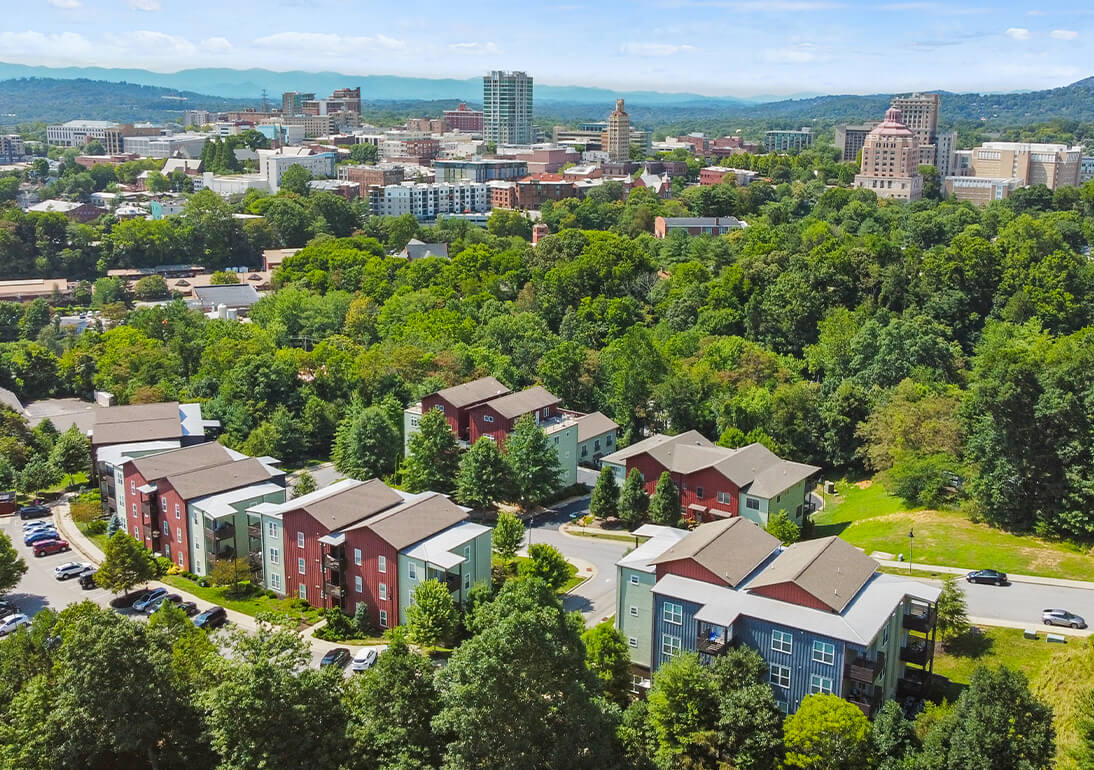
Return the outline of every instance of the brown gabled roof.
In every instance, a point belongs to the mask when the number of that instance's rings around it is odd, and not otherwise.
[[[182,438],[183,433],[178,401],[168,402],[110,407],[97,410],[92,431],[92,444],[99,445]]]
[[[506,418],[515,418],[542,408],[559,403],[560,399],[539,385],[491,400],[486,405]]]
[[[791,583],[840,614],[877,570],[877,563],[858,549],[836,536],[826,538],[796,543],[785,550],[764,570],[746,586],[747,590]]]
[[[458,409],[510,393],[509,389],[492,376],[488,376],[441,390],[435,394]]]
[[[269,468],[256,458],[245,459],[217,466],[169,476],[167,480],[183,500],[191,500],[267,481],[280,472]]]
[[[650,563],[661,564],[686,559],[692,560],[714,574],[725,580],[730,587],[736,587],[778,549],[780,541],[749,520],[735,517],[701,525],[687,536],[673,545]]]
[[[578,442],[581,443],[592,439],[619,428],[618,424],[602,413],[598,411],[577,418],[578,436]]]
[[[225,447],[215,442],[207,442],[187,447],[167,451],[139,458],[132,461],[133,466],[145,480],[149,482],[176,474],[182,474],[231,462],[235,459]]]
[[[337,531],[403,502],[403,497],[378,479],[371,480],[351,486],[343,491],[316,499],[301,506],[304,511],[330,531]]]
[[[96,426],[107,424],[121,423],[169,418],[179,419],[179,401],[153,403],[118,406],[99,409],[96,413]]]
[[[363,521],[351,528],[363,527],[368,528],[398,551],[417,543],[467,519],[469,514],[441,493],[432,493],[420,499],[410,501]]]

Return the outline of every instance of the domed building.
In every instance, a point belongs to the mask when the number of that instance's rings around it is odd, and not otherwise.
[[[884,121],[873,128],[866,137],[862,150],[861,173],[855,176],[854,186],[874,190],[878,197],[913,201],[921,199],[923,181],[918,172],[919,158],[918,140],[914,132],[903,123],[901,109],[891,106],[886,112]]]

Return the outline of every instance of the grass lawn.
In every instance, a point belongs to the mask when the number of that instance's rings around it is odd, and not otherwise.
[[[1020,536],[971,521],[961,512],[928,510],[905,506],[901,500],[887,493],[880,483],[842,481],[837,483],[837,497],[826,496],[826,508],[814,516],[817,536],[838,535],[871,554],[876,551],[909,556],[909,529],[915,533],[912,554],[913,565],[919,563],[975,569],[990,567],[1012,573],[1094,581],[1094,556],[1068,543],[1053,542],[1030,536]]]
[[[567,561],[567,565],[570,577],[558,590],[557,593],[562,594],[568,593],[586,580],[588,578],[579,575],[575,566]],[[519,574],[520,565],[525,562],[529,561],[529,557],[517,556],[510,563],[512,564],[511,571],[513,575]],[[492,553],[492,566],[502,568],[506,567],[507,562],[496,555]]]
[[[576,536],[596,538],[624,542],[632,544],[635,542],[635,536],[628,534],[607,532],[603,530],[595,528],[585,528],[578,526],[570,525],[565,528],[565,533]]]
[[[90,539],[101,551],[105,552],[106,545],[109,539],[105,533],[92,534],[88,532],[89,523],[83,523],[75,522],[76,525],[80,532]]]
[[[291,606],[292,600],[271,598],[261,595],[254,596],[246,599],[233,599],[226,596],[227,587],[201,587],[196,583],[180,575],[166,575],[158,579],[166,584],[223,607],[252,616],[264,612],[281,613],[308,625],[312,625],[319,620],[318,610],[313,607],[306,610],[297,609]]]
[[[995,667],[1002,665],[1022,671],[1029,679],[1032,692],[1053,708],[1058,736],[1057,768],[1077,768],[1070,754],[1078,744],[1076,706],[1081,696],[1094,688],[1094,644],[1088,639],[1067,636],[1067,644],[1048,644],[1042,631],[1037,640],[1026,640],[1021,629],[987,627],[980,629],[980,633],[951,644],[949,649],[936,653],[934,671],[949,678],[953,684],[945,695],[952,701],[970,680],[973,672],[980,665]]]

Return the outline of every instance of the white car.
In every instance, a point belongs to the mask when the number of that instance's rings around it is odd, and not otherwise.
[[[74,562],[68,562],[55,567],[54,573],[57,580],[66,580],[78,576],[88,569],[90,565]]]
[[[378,657],[377,651],[373,648],[362,648],[354,656],[350,666],[352,671],[357,672],[368,670],[374,665]]]
[[[30,624],[30,619],[26,614],[16,613],[8,616],[0,620],[0,636],[5,636],[13,632],[19,628]]]

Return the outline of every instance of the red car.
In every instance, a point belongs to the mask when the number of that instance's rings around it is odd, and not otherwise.
[[[66,540],[59,539],[54,539],[50,540],[46,540],[35,543],[33,547],[35,557],[40,557],[46,555],[69,551],[70,547]]]

